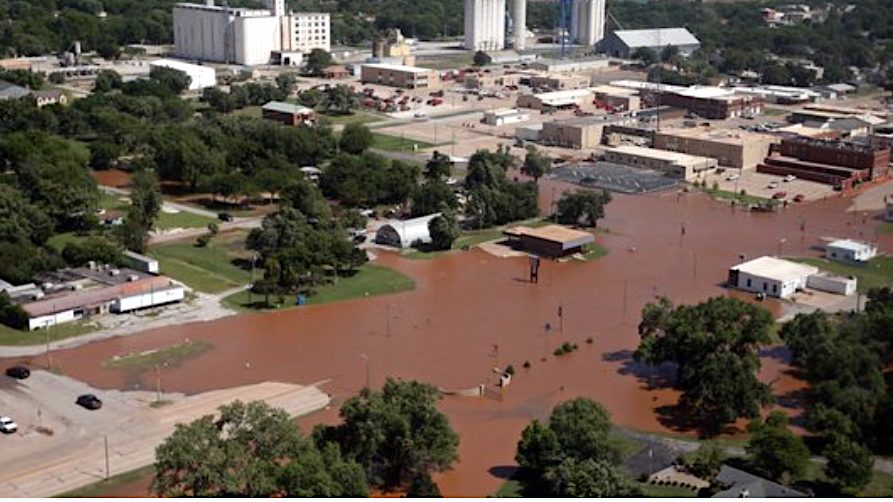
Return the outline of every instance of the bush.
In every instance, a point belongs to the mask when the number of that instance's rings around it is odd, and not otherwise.
[[[210,242],[211,238],[211,234],[204,234],[200,236],[196,239],[195,247],[205,248]]]
[[[529,360],[526,360],[523,365],[523,368],[528,369],[531,367],[531,362],[530,364]]]
[[[515,374],[515,370],[513,366],[511,364],[507,366],[505,370],[505,373],[509,375],[513,375]]]
[[[586,339],[586,343],[588,344],[592,344],[594,343],[594,339],[591,337],[590,337]]]

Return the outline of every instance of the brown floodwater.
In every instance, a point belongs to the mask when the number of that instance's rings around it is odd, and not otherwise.
[[[53,354],[53,361],[65,374],[103,388],[129,389],[154,386],[154,374],[134,375],[101,366],[113,355],[167,346],[187,338],[207,341],[215,348],[181,366],[163,370],[163,389],[191,393],[269,380],[320,385],[334,397],[333,408],[300,420],[304,427],[337,421],[337,406],[364,386],[368,373],[371,385],[379,386],[386,377],[422,380],[446,389],[467,389],[485,382],[491,389],[484,398],[445,397],[440,406],[460,436],[459,461],[453,470],[437,477],[444,495],[482,496],[493,493],[512,464],[519,432],[533,418],[545,418],[556,403],[583,395],[605,404],[617,424],[647,431],[692,434],[674,408],[679,393],[666,386],[667,371],[636,364],[631,355],[637,344],[636,326],[643,304],[665,294],[679,305],[730,293],[722,287],[729,267],[745,257],[774,253],[812,255],[823,236],[877,239],[871,215],[844,213],[850,200],[832,199],[771,214],[749,214],[697,194],[678,195],[674,192],[641,196],[615,196],[597,238],[610,254],[594,262],[543,262],[538,285],[526,282],[527,259],[499,259],[479,250],[455,253],[435,260],[409,260],[390,253],[381,253],[379,262],[414,277],[418,287],[411,292],[153,330],[137,336],[108,340]],[[791,375],[782,348],[766,350],[761,378],[772,383],[781,408],[798,415],[796,395],[804,386]],[[509,364],[517,369],[512,385],[497,391],[493,369]],[[547,210],[553,190],[556,196],[570,187],[545,181],[542,205]],[[577,352],[558,358],[551,353],[565,341],[579,345]],[[881,250],[893,250],[890,236],[880,236]],[[563,324],[557,316],[557,307],[563,306]]]

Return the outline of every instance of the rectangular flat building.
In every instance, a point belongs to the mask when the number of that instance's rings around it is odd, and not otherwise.
[[[732,267],[729,271],[728,284],[739,289],[777,298],[786,298],[798,291],[806,288],[809,277],[819,272],[818,268],[768,256],[764,256]]]
[[[523,226],[513,227],[504,231],[516,248],[535,255],[551,258],[559,258],[584,251],[585,246],[596,242],[593,234],[557,225],[547,225],[537,228]]]
[[[686,154],[630,145],[623,145],[605,150],[605,161],[623,165],[660,171],[671,177],[688,181],[693,181],[716,168],[718,163],[715,159],[690,155]]]
[[[361,83],[369,83],[409,89],[439,88],[441,84],[439,72],[435,70],[410,66],[386,64],[364,64],[361,68]]]
[[[310,125],[315,121],[316,113],[313,109],[288,103],[274,101],[266,104],[262,107],[262,117],[269,120],[277,121],[289,126]]]
[[[628,59],[634,57],[636,52],[641,49],[650,49],[659,55],[668,46],[678,47],[681,55],[688,57],[700,48],[701,42],[685,28],[662,28],[660,29],[620,30],[609,33],[598,45],[599,51],[613,57]]]
[[[768,154],[771,146],[779,141],[776,137],[738,130],[709,129],[699,128],[679,128],[677,129],[666,129],[655,133],[653,146],[658,149],[685,153],[692,155],[715,158],[721,166],[742,169],[752,169],[763,161]]]
[[[855,241],[855,240],[846,239],[834,241],[826,245],[825,252],[825,257],[830,260],[845,262],[858,262],[865,263],[877,256],[878,252],[877,246],[871,243]]]

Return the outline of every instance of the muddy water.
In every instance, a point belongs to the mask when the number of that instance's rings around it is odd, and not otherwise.
[[[616,423],[643,430],[686,433],[673,409],[678,393],[660,385],[667,372],[635,364],[630,357],[637,343],[636,326],[642,305],[661,294],[680,304],[728,293],[721,287],[730,266],[747,257],[769,254],[816,254],[811,248],[824,236],[874,238],[872,219],[843,213],[849,202],[838,198],[772,215],[742,213],[702,196],[670,193],[636,197],[615,196],[598,238],[610,253],[594,263],[543,263],[539,285],[526,282],[527,264],[525,259],[498,259],[478,250],[453,254],[433,261],[410,261],[385,252],[380,262],[408,274],[418,282],[414,292],[266,314],[240,316],[212,322],[161,329],[125,339],[109,340],[54,354],[52,359],[67,374],[103,388],[152,387],[155,375],[132,376],[100,366],[113,355],[169,345],[187,338],[207,340],[216,348],[183,366],[164,370],[162,379],[165,390],[195,392],[268,380],[319,383],[335,397],[335,407],[365,384],[367,372],[374,387],[388,376],[426,381],[449,390],[494,383],[493,368],[513,364],[518,372],[511,387],[482,399],[447,397],[441,404],[460,436],[460,460],[454,470],[437,478],[446,495],[487,495],[498,487],[506,467],[513,465],[514,448],[522,428],[533,417],[545,418],[556,402],[586,395],[607,405]],[[783,404],[796,415],[796,402],[790,399],[802,385],[789,375],[780,352],[767,351],[761,377],[774,383]],[[302,425],[337,421],[336,408],[302,420]],[[567,340],[580,348],[569,356],[554,358],[552,350]],[[543,206],[548,208],[553,185],[545,182]],[[880,247],[889,251],[893,244],[884,236]],[[556,195],[570,187],[554,184]],[[564,322],[556,316],[559,305],[563,306]],[[526,360],[532,368],[520,368]]]

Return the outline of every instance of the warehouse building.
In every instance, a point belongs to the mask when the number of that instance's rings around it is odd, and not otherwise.
[[[614,112],[639,110],[641,107],[641,99],[636,90],[629,89],[607,85],[603,85],[592,88],[595,104],[600,108],[606,109]]]
[[[584,252],[586,246],[595,243],[595,236],[588,232],[580,231],[557,225],[547,225],[537,228],[522,226],[512,227],[505,230],[504,234],[509,238],[509,244],[514,248],[535,255],[554,259]]]
[[[658,55],[668,46],[677,47],[681,55],[688,57],[701,47],[700,41],[690,32],[684,28],[662,28],[660,29],[625,30],[618,30],[607,35],[597,46],[599,51],[613,57],[624,59],[632,59],[639,49],[650,49]]]
[[[575,73],[590,72],[609,68],[610,63],[609,58],[599,57],[595,58],[572,60],[539,59],[528,64],[528,68],[549,73]]]
[[[825,252],[825,257],[830,260],[838,261],[848,263],[858,262],[865,263],[876,257],[878,253],[878,247],[871,243],[857,241],[848,239],[832,241],[826,245]]]
[[[312,125],[315,121],[316,117],[316,113],[313,109],[289,103],[272,101],[266,104],[262,107],[262,118],[275,121],[289,126],[308,125]]]
[[[659,97],[659,102],[647,102],[649,106],[663,105],[683,109],[699,117],[714,120],[723,120],[754,115],[762,113],[764,103],[762,99],[756,97],[736,95],[733,91],[719,87],[705,86],[693,86],[680,91],[663,93]]]
[[[281,60],[291,60],[290,53],[301,54],[308,53],[314,49],[330,50],[330,15],[326,13],[286,12],[284,0],[262,0],[267,9],[236,8],[226,5],[216,6],[213,0],[207,0],[204,4],[178,3],[173,7],[173,30],[175,49],[174,54],[181,58],[246,65],[269,65],[275,52]]]
[[[758,172],[782,176],[792,175],[802,179],[831,185],[845,191],[852,189],[857,183],[884,179],[889,176],[891,157],[891,150],[887,148],[832,140],[827,140],[799,137],[783,139],[779,145],[773,147],[771,152],[758,167]]]
[[[520,94],[518,97],[517,106],[521,108],[527,108],[540,110],[559,109],[565,109],[583,105],[592,98],[593,94],[590,89],[577,89],[534,94]]]
[[[635,125],[639,120],[634,117],[607,115],[599,116],[577,117],[545,123],[539,137],[539,141],[544,145],[578,149],[592,149],[597,147],[601,144],[604,130],[606,126],[615,125]]]
[[[393,220],[386,223],[377,231],[375,241],[378,244],[403,249],[425,244],[430,244],[432,241],[429,230],[429,225],[430,221],[440,216],[441,212],[408,220]]]
[[[771,297],[785,299],[797,292],[810,288],[821,291],[844,295],[850,295],[856,292],[857,282],[855,278],[836,276],[822,272],[816,267],[767,256],[765,256],[734,266],[729,270],[728,283],[731,287]]]
[[[363,64],[361,68],[361,83],[369,83],[409,89],[435,89],[441,86],[440,74],[435,70],[410,66],[387,64]]]
[[[541,75],[531,76],[529,86],[535,89],[554,91],[571,90],[588,89],[591,84],[591,78],[584,75],[567,75],[545,74]]]
[[[488,125],[497,126],[502,126],[526,121],[531,119],[530,114],[518,109],[498,109],[485,112],[484,115],[484,123]]]
[[[741,169],[751,169],[763,162],[770,149],[771,145],[778,142],[777,138],[771,136],[739,130],[697,128],[683,128],[662,130],[654,134],[654,148],[716,159],[720,166]]]
[[[209,87],[217,86],[216,71],[210,67],[197,65],[171,59],[160,59],[150,62],[150,68],[167,68],[177,70],[186,74],[191,79],[189,87],[189,90],[200,90]]]
[[[704,175],[716,169],[718,163],[716,159],[696,156],[686,154],[630,145],[623,145],[607,149],[604,154],[604,161],[616,164],[660,171],[671,177],[688,181],[694,181]]]

